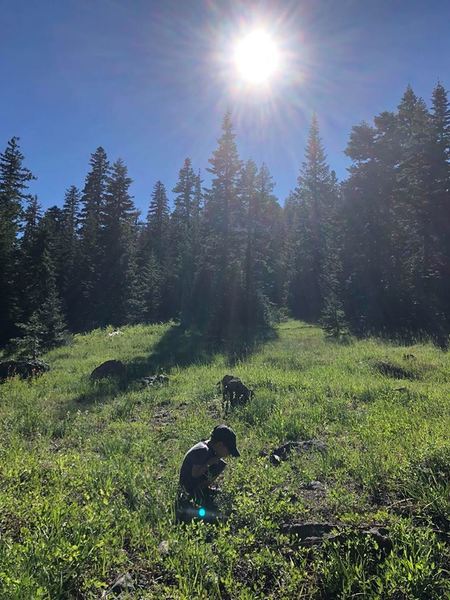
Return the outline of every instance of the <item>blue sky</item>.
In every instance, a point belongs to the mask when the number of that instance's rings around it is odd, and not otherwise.
[[[385,110],[395,109],[408,83],[428,102],[438,78],[448,90],[450,86],[450,0],[340,0],[240,2],[204,0],[0,0],[0,147],[2,151],[11,136],[18,135],[27,165],[38,178],[31,186],[45,208],[63,202],[65,189],[72,184],[82,187],[91,153],[101,144],[111,160],[123,158],[134,181],[132,189],[136,204],[145,215],[154,181],[161,179],[170,192],[186,155],[191,157],[195,169],[202,169],[207,183],[206,162],[215,148],[224,111],[230,107],[234,116],[240,157],[266,163],[274,177],[277,197],[283,201],[296,182],[312,112],[316,111],[329,163],[343,179],[348,163],[343,153],[352,126]],[[257,25],[268,27],[286,59],[270,91],[246,93],[237,86],[235,73],[227,64],[234,40]]]

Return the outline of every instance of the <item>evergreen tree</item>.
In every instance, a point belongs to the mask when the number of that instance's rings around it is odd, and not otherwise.
[[[35,178],[23,164],[24,157],[19,148],[19,138],[13,137],[8,143],[4,152],[0,154],[0,291],[0,343],[5,342],[14,332],[14,323],[18,316],[17,285],[16,277],[17,271],[17,237],[21,229],[25,202],[30,199],[28,192],[28,182]]]
[[[450,328],[450,198],[450,107],[446,90],[439,82],[433,91],[431,121],[432,134],[431,151],[432,179],[432,200],[433,212],[431,217],[432,223],[431,227],[436,237],[436,292],[440,313],[445,324],[444,333],[446,337]]]
[[[27,219],[21,247],[21,257],[23,284],[23,302],[21,314],[21,322],[16,325],[22,333],[22,337],[15,340],[17,348],[22,355],[27,354],[34,357],[37,353],[50,349],[62,343],[66,332],[66,326],[57,284],[57,272],[54,261],[58,258],[57,247],[59,239],[59,232],[55,227],[58,223],[61,211],[55,207],[48,209],[43,217],[39,220],[39,205],[35,197],[27,213]]]
[[[147,219],[143,257],[143,267],[153,286],[158,285],[157,289],[148,290],[147,299],[147,314],[149,319],[159,321],[172,317],[170,301],[170,284],[168,275],[169,265],[170,225],[170,219],[167,194],[164,185],[161,181],[157,181],[153,189]]]
[[[266,166],[262,165],[259,171],[253,161],[247,161],[243,169],[239,187],[243,205],[247,210],[246,220],[245,263],[244,267],[245,275],[245,294],[244,298],[245,320],[245,327],[249,336],[259,328],[267,327],[273,318],[274,307],[276,302],[280,301],[282,296],[282,278],[280,273],[277,269],[283,256],[281,243],[281,209],[273,194],[274,183]]]
[[[344,227],[342,209],[341,190],[334,171],[331,171],[331,192],[330,201],[327,209],[326,232],[327,244],[322,281],[324,293],[324,300],[321,317],[321,324],[328,335],[337,338],[348,333],[348,325],[343,303],[343,271],[342,258]]]
[[[198,181],[188,157],[180,170],[178,181],[173,191],[176,195],[174,201],[174,210],[171,216],[171,246],[169,270],[170,275],[171,309],[172,314],[185,316],[191,303],[193,281],[195,272],[194,265],[194,248],[196,244],[195,237],[198,231],[198,208],[197,203]]]
[[[413,286],[411,311],[415,328],[419,330],[439,330],[443,316],[439,306],[438,291],[439,253],[433,218],[436,213],[436,197],[434,193],[433,150],[432,119],[423,100],[417,97],[409,86],[400,103],[398,112],[400,144],[399,184],[398,193],[402,203],[403,228],[406,229],[410,251],[408,256]]]
[[[124,309],[125,309],[124,322],[134,324],[146,322],[147,318],[147,309],[146,296],[150,283],[144,268],[139,266],[139,256],[137,248],[137,234],[135,239],[130,239],[127,254],[127,269],[126,269],[124,286],[127,291]]]
[[[168,200],[164,184],[160,181],[157,181],[153,189],[147,219],[147,227],[149,243],[152,251],[154,252],[156,258],[161,265],[164,265],[167,259],[169,239],[169,215]]]
[[[242,164],[239,159],[231,120],[231,116],[228,112],[224,118],[222,128],[223,133],[218,142],[218,147],[213,153],[208,170],[212,175],[211,187],[206,194],[202,226],[203,247],[196,278],[193,303],[196,308],[194,318],[198,326],[208,329],[211,334],[218,337],[229,337],[242,320],[243,275],[241,237],[246,225],[242,220],[243,210],[238,193],[238,183]]]
[[[152,251],[142,266],[142,278],[141,282],[143,293],[145,309],[144,318],[146,322],[154,322],[159,320],[163,312],[162,301],[163,303],[162,293],[165,288],[164,283],[164,274],[161,265]]]
[[[334,182],[327,162],[319,133],[317,118],[313,115],[306,151],[306,155],[298,179],[298,184],[295,191],[297,215],[296,220],[296,247],[293,278],[290,287],[290,305],[295,315],[308,321],[318,321],[325,305],[326,291],[325,281],[326,275],[327,248],[330,240],[330,210],[336,202]]]
[[[286,295],[285,266],[283,215],[282,210],[273,192],[275,185],[267,167],[264,163],[259,169],[256,180],[257,204],[257,210],[255,216],[256,226],[256,237],[257,263],[259,267],[260,287],[272,306],[276,305],[281,308]]]
[[[394,250],[402,233],[396,225],[394,207],[396,184],[396,165],[391,161],[394,155],[398,156],[398,149],[393,148],[398,138],[396,116],[391,113],[384,113],[375,119],[376,126],[372,127],[365,123],[353,127],[346,153],[355,163],[349,168],[350,176],[344,185],[343,219],[345,224],[343,238],[343,279],[344,283],[343,298],[346,313],[354,330],[360,333],[377,332],[392,328],[397,320],[404,295],[397,296],[398,306],[391,304],[396,279],[406,295],[411,292],[411,286],[401,269],[403,261],[402,254],[395,255]],[[403,313],[403,326],[408,327],[409,318]]]
[[[257,218],[258,210],[258,202],[256,185],[257,173],[257,167],[253,160],[249,160],[243,165],[238,186],[238,191],[240,198],[241,204],[246,210],[247,214],[243,224],[245,224],[245,262],[243,266],[244,272],[244,292],[242,300],[245,313],[243,316],[243,322],[247,335],[256,328],[258,322],[262,320],[262,315],[258,314],[258,302],[261,283],[258,270],[258,253],[256,237],[258,228]]]
[[[41,259],[41,266],[40,270],[42,283],[41,288],[43,299],[36,313],[36,318],[37,322],[42,324],[42,335],[40,342],[43,348],[50,349],[63,343],[67,329],[64,317],[60,298],[56,284],[55,270],[48,251],[45,249]]]
[[[79,270],[77,278],[80,285],[79,294],[75,304],[76,308],[75,313],[77,317],[77,329],[91,328],[99,325],[103,320],[103,313],[101,305],[101,267],[104,257],[102,250],[102,212],[104,207],[110,167],[105,150],[100,146],[91,156],[90,164],[91,169],[86,178],[81,200],[81,209],[79,217],[80,229],[80,249]]]
[[[73,185],[66,192],[62,212],[61,254],[62,273],[61,284],[61,296],[68,323],[71,329],[75,329],[77,322],[76,307],[78,291],[80,284],[78,280],[79,271],[78,267],[80,260],[80,249],[78,229],[78,216],[81,197],[80,193],[77,187]]]
[[[101,288],[101,318],[100,323],[107,324],[120,325],[124,323],[128,305],[130,300],[128,296],[132,290],[127,285],[127,276],[132,278],[133,266],[133,249],[137,216],[137,212],[129,192],[129,187],[133,181],[128,176],[127,168],[120,158],[112,166],[111,173],[108,177],[105,198],[101,213],[101,236],[99,242],[102,248],[102,256],[100,280]]]
[[[43,251],[41,230],[40,225],[42,217],[42,211],[37,196],[33,196],[30,200],[27,208],[24,213],[24,219],[23,234],[21,238],[18,253],[18,271],[20,275],[19,302],[20,308],[17,319],[22,322],[26,322],[38,305],[40,300],[40,283],[38,274],[41,255]]]

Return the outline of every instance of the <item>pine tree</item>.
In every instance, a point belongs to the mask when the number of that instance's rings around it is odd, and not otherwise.
[[[257,173],[257,167],[253,160],[249,160],[243,165],[238,186],[238,191],[240,198],[240,203],[245,209],[247,213],[244,220],[246,240],[245,241],[245,262],[243,266],[244,274],[244,294],[242,300],[245,313],[242,318],[246,334],[247,335],[256,328],[258,322],[263,320],[258,312],[258,301],[261,283],[258,268],[258,251],[256,238],[258,227],[257,217],[258,211],[258,202],[256,185]]]
[[[11,340],[11,347],[14,351],[14,354],[19,358],[31,360],[36,360],[45,350],[42,344],[42,339],[45,333],[45,329],[41,322],[39,315],[34,312],[26,323],[17,323],[16,325],[20,336]]]
[[[177,183],[173,190],[176,195],[174,201],[174,210],[171,216],[171,246],[169,266],[170,280],[171,312],[175,315],[185,316],[191,302],[193,281],[195,272],[194,265],[194,248],[196,244],[195,238],[197,231],[198,209],[196,199],[198,182],[189,158],[186,158],[180,171]]]
[[[432,121],[424,101],[416,96],[409,85],[398,108],[400,146],[398,175],[399,179],[398,193],[402,203],[402,224],[408,238],[410,251],[408,256],[413,286],[412,300],[413,304],[412,311],[415,328],[428,330],[437,328],[442,318],[440,313],[437,292],[438,264],[439,260],[433,224],[433,214],[435,214],[435,201],[432,162],[433,156]]]
[[[104,204],[102,208],[100,221],[102,227],[99,241],[102,249],[102,255],[100,279],[101,291],[101,324],[107,324],[120,325],[124,323],[128,305],[130,289],[127,285],[127,277],[132,275],[133,249],[137,216],[137,212],[129,192],[132,181],[128,176],[127,168],[120,158],[112,166],[111,173],[108,177]]]
[[[42,218],[38,220],[39,206],[35,198],[27,212],[27,221],[21,249],[21,254],[24,300],[21,315],[21,322],[17,323],[17,327],[22,333],[22,337],[15,340],[18,351],[22,354],[35,357],[37,353],[56,347],[63,342],[66,332],[66,326],[59,293],[57,286],[57,274],[55,263],[57,257],[58,231],[54,225],[58,223],[59,209],[55,211],[55,207],[48,209]]]
[[[144,267],[139,264],[139,256],[137,246],[138,232],[130,241],[127,253],[127,265],[124,286],[127,291],[124,309],[125,309],[124,322],[134,324],[147,322],[147,309],[146,296],[150,283],[147,277]]]
[[[246,228],[244,277],[245,279],[244,318],[247,335],[251,336],[256,330],[266,328],[273,321],[275,303],[281,298],[282,277],[277,269],[282,259],[281,232],[281,209],[273,194],[274,183],[267,167],[263,164],[259,171],[253,161],[247,161],[243,169],[239,187],[242,203],[247,212],[245,220]]]
[[[167,255],[169,239],[169,215],[168,200],[164,184],[160,181],[157,181],[153,189],[147,219],[147,226],[149,243],[156,258],[161,265],[164,265],[167,259]]]
[[[170,301],[170,287],[168,279],[170,235],[170,219],[167,194],[164,185],[161,181],[157,181],[153,189],[147,219],[143,256],[143,268],[149,271],[145,272],[152,281],[152,286],[159,286],[150,290],[147,295],[147,317],[154,321],[164,320],[172,317]]]
[[[444,330],[442,337],[447,339],[443,345],[448,344],[448,334],[450,327],[450,196],[450,107],[447,93],[442,84],[438,83],[433,91],[431,120],[432,136],[431,148],[432,188],[432,229],[436,237],[436,294],[438,299],[439,311],[442,315]]]
[[[229,337],[233,335],[233,329],[240,326],[242,319],[243,279],[241,238],[246,226],[242,221],[243,210],[238,193],[238,184],[241,168],[231,121],[231,116],[228,112],[224,118],[222,128],[223,133],[218,142],[218,147],[213,153],[208,170],[212,175],[211,187],[206,194],[202,228],[203,246],[196,278],[194,294],[195,320],[200,327],[208,329],[211,334],[218,337]]]
[[[62,220],[61,251],[62,274],[61,285],[61,296],[68,323],[71,329],[75,328],[77,323],[76,306],[78,291],[81,283],[78,280],[79,270],[78,266],[80,262],[80,247],[78,229],[78,216],[81,197],[79,190],[76,186],[71,186],[66,192],[62,211],[63,215]]]
[[[324,299],[320,321],[326,333],[331,337],[338,338],[348,334],[349,330],[344,308],[343,291],[343,270],[342,257],[344,228],[342,206],[341,190],[334,171],[331,171],[331,193],[327,207],[326,234],[327,243],[322,280]]]
[[[40,293],[39,289],[40,285],[38,271],[41,255],[43,251],[40,225],[42,217],[42,210],[38,200],[37,196],[33,196],[30,200],[27,208],[24,213],[24,219],[23,234],[21,238],[18,253],[18,271],[20,275],[19,302],[20,309],[16,319],[21,322],[26,322],[38,305],[40,300]]]
[[[41,259],[41,266],[40,271],[42,279],[41,289],[43,298],[36,314],[37,321],[42,324],[42,336],[40,340],[41,346],[47,350],[57,346],[63,343],[67,331],[60,298],[56,284],[55,269],[48,251],[45,249]]]
[[[163,313],[162,303],[163,301],[162,294],[164,290],[164,274],[161,266],[154,253],[151,252],[142,268],[142,283],[145,306],[145,311],[144,316],[146,322],[156,322],[160,320],[160,317]]]
[[[17,287],[15,277],[17,270],[17,237],[22,227],[22,221],[24,213],[24,205],[30,198],[28,191],[28,184],[34,177],[31,172],[23,165],[24,158],[19,147],[19,138],[13,137],[8,143],[4,152],[0,154],[0,291],[0,343],[6,341],[14,332],[14,324],[18,315],[18,306],[16,294]]]
[[[91,169],[86,178],[81,200],[81,209],[79,217],[80,229],[80,254],[78,280],[80,284],[80,292],[76,301],[77,329],[88,329],[99,325],[103,320],[103,313],[101,305],[101,267],[104,258],[101,245],[102,229],[101,216],[105,202],[106,191],[110,167],[105,150],[100,146],[91,156],[90,164]]]
[[[315,321],[319,319],[324,307],[326,292],[325,286],[327,250],[330,234],[329,229],[330,209],[335,201],[333,181],[319,133],[317,118],[314,115],[311,124],[305,158],[298,179],[298,184],[295,191],[297,212],[296,250],[293,279],[290,288],[290,304],[295,315],[306,320]]]
[[[258,207],[255,217],[257,225],[256,234],[256,246],[261,282],[260,287],[272,307],[276,305],[281,306],[286,293],[285,268],[284,240],[283,215],[282,210],[273,192],[275,185],[272,177],[266,165],[262,164],[257,174],[256,185]]]

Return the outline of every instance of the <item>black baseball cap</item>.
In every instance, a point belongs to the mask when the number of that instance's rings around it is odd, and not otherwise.
[[[222,441],[228,449],[231,455],[235,457],[239,457],[240,453],[236,446],[236,435],[234,431],[229,427],[223,424],[224,425],[219,425],[214,428],[211,434],[211,441]]]

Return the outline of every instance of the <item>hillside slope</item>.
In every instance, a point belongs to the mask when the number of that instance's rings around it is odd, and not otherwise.
[[[128,327],[112,337],[110,328],[75,337],[73,344],[45,355],[52,371],[33,381],[10,380],[0,386],[0,599],[114,598],[122,589],[122,598],[212,599],[369,598],[444,598],[449,596],[450,448],[450,356],[424,343],[406,347],[371,339],[342,345],[325,340],[320,330],[294,320],[279,325],[275,337],[252,352],[226,354],[206,348],[197,337],[184,335],[172,324]],[[207,438],[215,423],[227,422],[237,433],[241,459],[230,459],[221,483],[221,507],[230,517],[215,527],[199,520],[188,526],[174,524],[173,502],[182,455],[197,441]],[[254,399],[225,418],[215,384],[226,373],[234,373],[256,391]],[[110,379],[91,384],[88,374],[103,361],[114,358],[127,362],[129,378],[123,386]],[[316,440],[311,449],[292,453],[276,464],[269,458],[272,450],[289,440]],[[155,372],[162,367],[171,379],[168,386],[142,388],[137,379]],[[315,523],[314,540],[303,540],[301,524]],[[376,526],[378,535],[364,533]],[[125,574],[113,591],[110,586]]]

